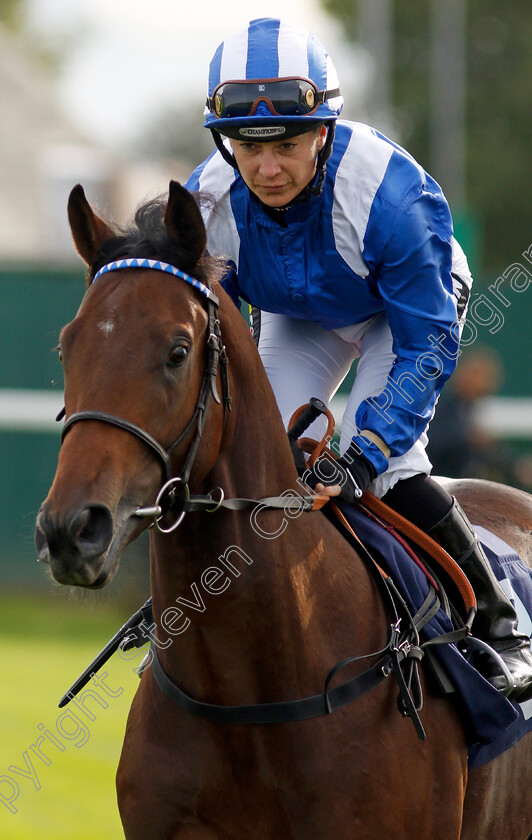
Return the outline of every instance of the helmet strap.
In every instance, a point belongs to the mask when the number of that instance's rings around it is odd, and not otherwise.
[[[214,141],[217,148],[224,160],[238,172],[239,172],[238,165],[234,156],[227,148],[224,143],[223,138],[217,130],[211,128],[210,130]]]
[[[317,161],[317,172],[318,176],[312,190],[312,195],[319,196],[322,191],[327,168],[327,163],[331,155],[334,141],[336,125],[336,121],[330,121],[327,125],[328,128],[326,141],[323,147],[318,154]]]

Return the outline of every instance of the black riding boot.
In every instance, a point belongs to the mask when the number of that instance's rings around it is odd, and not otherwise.
[[[517,631],[517,616],[514,608],[498,582],[468,519],[457,501],[453,498],[453,505],[446,515],[434,526],[428,530],[429,535],[447,551],[468,577],[477,598],[477,612],[473,627],[474,634],[487,643],[501,656],[514,680],[514,688],[508,694],[512,700],[522,702],[532,698],[532,654],[529,637]],[[493,673],[482,671],[487,679],[498,689],[505,687],[505,680],[493,663]],[[490,667],[485,654],[485,663]]]

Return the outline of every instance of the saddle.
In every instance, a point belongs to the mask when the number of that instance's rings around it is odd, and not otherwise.
[[[507,750],[532,729],[532,700],[521,705],[510,701],[485,680],[471,663],[477,650],[487,650],[497,661],[498,655],[485,643],[471,635],[471,626],[476,610],[476,599],[469,581],[450,555],[429,536],[373,495],[368,490],[353,504],[343,504],[334,499],[321,510],[338,527],[360,555],[379,576],[391,578],[406,606],[406,615],[417,621],[425,608],[427,591],[435,592],[440,609],[427,621],[422,620],[420,630],[425,662],[436,686],[454,702],[462,722],[468,747],[468,765],[470,769],[481,766]],[[298,472],[305,471],[327,450],[327,457],[335,457],[328,445],[334,434],[334,419],[325,405],[313,398],[309,404],[298,409],[292,417],[288,434]],[[495,536],[477,527],[477,534],[498,580],[514,592],[532,620],[532,574],[514,551]],[[327,416],[328,429],[320,442],[301,436],[318,414]],[[417,709],[415,684],[410,681],[408,687]],[[401,712],[412,716],[412,712],[401,708],[401,695],[397,700]]]
[[[367,490],[354,505],[379,527],[383,529],[400,544],[413,563],[419,568],[438,595],[455,628],[470,628],[476,612],[476,600],[474,592],[466,576],[449,554],[427,534],[395,511]],[[334,434],[335,422],[332,414],[322,401],[313,397],[306,406],[301,406],[291,418],[288,436],[298,473],[302,478],[325,452],[330,459],[336,457],[328,445]],[[352,512],[353,505],[343,505],[334,498],[323,510],[358,550],[362,549],[366,556],[372,545],[364,545],[354,526],[353,519],[359,520]],[[327,417],[327,429],[320,442],[300,436],[320,413]],[[382,568],[383,556],[379,565],[372,556],[371,561],[385,574]]]

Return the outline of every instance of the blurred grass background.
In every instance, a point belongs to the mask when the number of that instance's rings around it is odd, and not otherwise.
[[[5,840],[98,840],[118,840],[123,834],[116,804],[115,778],[129,707],[140,680],[133,670],[143,657],[139,650],[129,663],[116,654],[102,670],[109,672],[105,682],[114,690],[124,688],[119,698],[107,697],[101,688],[97,693],[108,701],[108,708],[91,705],[97,720],[91,721],[79,713],[90,733],[88,741],[78,748],[75,741],[67,741],[57,733],[56,722],[63,710],[58,709],[59,699],[141,601],[129,611],[123,600],[111,603],[97,595],[70,594],[64,590],[52,589],[42,594],[3,594],[0,598],[0,648],[2,652],[2,672],[0,698],[0,717],[2,724],[0,775],[10,776],[19,783],[20,793],[13,805],[19,810],[14,814],[0,801],[0,839]],[[48,767],[30,749],[41,733],[37,727],[41,722],[66,748],[64,753],[45,740],[41,750],[52,762]],[[26,770],[23,752],[28,750],[41,787],[38,791],[31,780],[8,770],[10,764]],[[9,795],[9,785],[0,781],[0,794]]]

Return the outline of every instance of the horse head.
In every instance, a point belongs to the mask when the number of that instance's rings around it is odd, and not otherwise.
[[[49,564],[53,577],[60,583],[100,588],[116,574],[122,549],[149,524],[137,511],[153,504],[164,481],[185,471],[182,482],[200,486],[216,460],[222,437],[224,408],[218,395],[217,364],[222,349],[217,310],[216,277],[220,273],[216,262],[205,255],[206,233],[195,199],[176,182],[171,182],[168,201],[156,200],[143,205],[136,213],[134,226],[116,231],[93,212],[80,185],[72,189],[67,210],[75,247],[88,266],[88,288],[76,316],[61,332],[59,351],[65,378],[65,424],[55,479],[37,518],[36,543],[39,559]],[[227,297],[223,304],[237,311]]]

